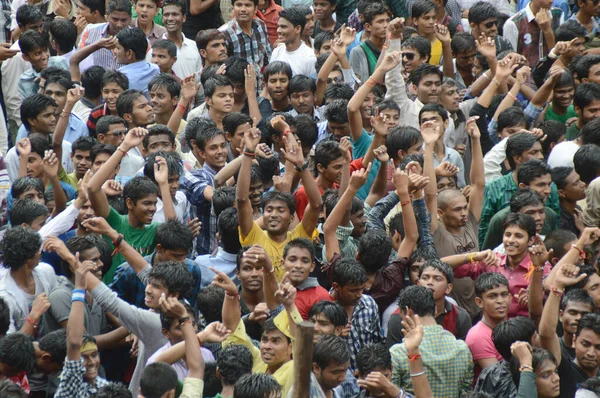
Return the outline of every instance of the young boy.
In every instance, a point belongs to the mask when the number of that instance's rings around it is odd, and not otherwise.
[[[148,95],[148,85],[154,76],[160,73],[157,65],[150,63],[145,60],[148,44],[145,34],[141,29],[138,28],[122,29],[116,36],[118,41],[114,51],[117,62],[124,65],[117,70],[126,75],[129,81],[129,89],[141,90],[145,95]]]
[[[91,160],[91,150],[97,143],[97,141],[90,137],[80,137],[73,143],[71,157],[75,170],[73,173],[67,174],[61,164],[59,167],[59,172],[58,176],[60,180],[69,184],[76,190],[78,187],[78,181],[83,178],[86,172],[91,169],[92,165]]]
[[[209,118],[213,120],[221,130],[223,127],[223,118],[229,113],[233,111],[234,99],[234,92],[232,83],[228,78],[222,75],[216,75],[209,79],[204,86],[205,99],[208,109]]]
[[[179,81],[181,80],[176,76],[172,66],[177,62],[177,46],[172,42],[166,39],[159,39],[152,44],[151,53],[151,62],[159,66],[160,73],[164,73],[172,76]]]
[[[168,74],[161,73],[153,78],[148,85],[150,102],[154,116],[155,124],[167,126],[170,118],[178,104],[181,92],[181,86],[176,77]],[[178,139],[187,124],[185,120],[181,120],[178,129],[175,134]],[[169,150],[174,150],[174,146]]]
[[[106,10],[106,2],[101,0],[83,0],[76,3],[77,11],[76,23],[78,26],[81,19],[85,20],[86,24],[97,24],[106,22],[105,18]]]
[[[455,69],[454,80],[459,91],[465,90],[471,86],[475,80],[472,70],[474,65],[476,50],[475,38],[471,34],[463,32],[459,32],[452,37],[451,46],[452,52],[455,59]]]
[[[160,7],[160,2],[152,0],[137,0],[134,4],[134,8],[137,18],[132,18],[132,26],[140,28],[146,36],[151,46],[153,46],[156,41],[162,38],[166,31],[165,27],[154,22],[154,19],[158,14]]]
[[[183,174],[183,168],[180,156],[175,152],[167,152],[159,151],[151,154],[147,157],[143,172],[145,176],[149,178],[158,185],[155,179],[154,172],[154,165],[163,159],[167,166],[169,171],[168,178],[169,192],[174,205],[178,221],[183,224],[187,223],[189,216],[189,204],[184,193],[178,190],[179,186],[180,178]],[[164,204],[159,194],[156,204],[157,208],[153,218],[153,222],[160,223],[164,223],[166,219],[164,212]]]
[[[117,115],[116,103],[118,98],[122,92],[128,89],[129,85],[129,79],[125,74],[114,71],[107,71],[104,75],[102,81],[102,99],[104,103],[92,109],[87,122],[90,137],[97,137],[96,128],[96,124],[101,117],[110,115],[115,116]]]
[[[248,348],[240,345],[233,345],[222,350],[219,354],[217,361],[217,378],[220,379],[222,386],[221,392],[214,397],[217,398],[229,398],[233,397],[236,381],[247,375],[252,374],[252,367],[253,361],[252,354]]]
[[[290,99],[288,95],[288,91],[289,83],[292,78],[292,69],[288,63],[275,61],[268,64],[263,73],[263,78],[265,82],[267,92],[269,96],[273,113],[278,112],[290,112],[293,108],[290,103]]]
[[[102,145],[108,145],[115,148],[122,143],[127,133],[127,122],[119,116],[103,116],[98,121],[96,130],[97,136],[97,141]]]
[[[413,3],[411,14],[414,26],[417,28],[419,35],[427,38],[431,44],[431,56],[428,63],[436,66],[440,65],[442,56],[445,51],[451,57],[450,36],[450,32],[445,26],[436,24],[436,21],[439,8],[433,1],[427,0],[418,0]],[[445,34],[440,33],[445,31]]]
[[[252,119],[246,114],[238,112],[234,112],[226,115],[223,119],[223,130],[225,133],[225,137],[228,143],[227,162],[231,162],[236,158],[242,155],[244,138],[244,133],[252,127],[253,123]]]
[[[182,79],[195,73],[202,69],[202,61],[193,38],[187,38],[182,32],[183,25],[186,20],[187,2],[180,0],[167,0],[163,2],[163,22],[166,28],[166,33],[161,37],[174,43],[177,47],[177,59],[172,68],[176,76]]]
[[[316,20],[313,33],[313,37],[314,37],[323,32],[330,32],[335,33],[341,28],[342,24],[336,21],[333,17],[337,4],[337,0],[314,0],[313,5],[315,18]]]
[[[392,361],[390,352],[384,344],[379,343],[375,344],[369,344],[362,347],[356,357],[358,373],[357,377],[360,384],[367,387],[365,396],[372,397],[378,397],[395,398],[402,395],[403,391],[392,382]]]

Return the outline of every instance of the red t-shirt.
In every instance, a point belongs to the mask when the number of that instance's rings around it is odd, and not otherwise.
[[[315,286],[317,287],[312,287],[305,290],[298,290],[296,294],[295,304],[304,321],[308,320],[308,315],[313,305],[322,300],[333,301],[332,297],[330,295],[327,290],[320,286]]]

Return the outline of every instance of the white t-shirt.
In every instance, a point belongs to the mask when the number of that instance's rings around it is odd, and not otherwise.
[[[303,42],[302,41],[300,47],[296,50],[292,52],[287,52],[285,44],[281,44],[273,50],[270,62],[279,61],[287,62],[291,67],[293,76],[298,75],[312,76],[316,74],[315,66],[316,58],[314,51]]]
[[[575,154],[580,147],[580,146],[572,141],[566,141],[556,145],[552,150],[548,158],[548,163],[552,168],[565,166],[568,167],[574,167],[573,159]]]

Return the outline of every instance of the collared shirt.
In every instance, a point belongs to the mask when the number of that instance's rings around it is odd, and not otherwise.
[[[11,0],[0,0],[0,42],[5,43],[10,43],[9,39],[11,31],[10,32],[11,17],[10,19],[11,5]]]
[[[263,69],[268,63],[272,53],[272,49],[265,23],[259,19],[254,18],[252,22],[252,37],[243,32],[235,19],[233,19],[218,29],[224,33],[227,41],[229,55],[238,56],[247,60],[249,64],[253,65],[256,71],[257,85],[257,92],[263,89]]]
[[[456,175],[458,188],[463,188],[466,184],[465,185],[464,168],[464,163],[459,153],[455,150],[446,146],[444,156],[441,160],[438,160],[437,156],[433,156],[434,167],[438,167],[442,163],[447,161],[459,168],[459,170]]]
[[[196,257],[195,262],[201,267],[202,278],[200,288],[203,289],[211,284],[215,274],[209,267],[212,267],[228,275],[237,286],[239,286],[240,282],[237,277],[236,271],[237,263],[236,265],[237,253],[228,253],[220,246],[216,255],[208,254]]]
[[[2,88],[4,104],[6,108],[7,121],[11,121],[19,125],[21,124],[20,114],[21,98],[19,94],[18,85],[20,76],[27,70],[31,68],[31,64],[23,59],[22,53],[20,51],[19,41],[17,40],[11,45],[10,50],[17,50],[17,54],[13,57],[3,61],[0,68],[2,77]]]
[[[39,88],[38,77],[40,76],[40,72],[36,72],[32,67],[21,74],[19,78],[18,87],[19,94],[22,100],[34,94],[38,94]],[[69,68],[66,62],[62,57],[58,56],[53,56],[49,58],[48,65],[49,66],[57,67],[62,69],[69,70]]]
[[[351,354],[351,361],[350,368],[354,373],[357,369],[356,362],[356,356],[362,347],[368,344],[383,342],[383,337],[379,313],[379,309],[374,299],[367,294],[363,294],[360,300],[354,309],[351,321],[351,327],[349,335],[346,338]],[[330,294],[334,293],[331,290]]]
[[[64,140],[71,143],[71,144],[80,137],[84,137],[89,135],[89,131],[85,123],[75,114],[71,113],[69,117],[69,121],[67,127],[64,137]],[[18,131],[17,141],[28,136],[30,132],[26,129],[25,125],[21,125]]]
[[[88,117],[87,124],[88,130],[91,137],[97,138],[96,125],[99,119],[104,116],[111,115],[109,108],[108,110],[108,105],[105,103],[97,106],[93,108],[90,112]]]
[[[173,203],[178,222],[179,221],[182,223],[187,223],[189,216],[190,205],[185,194],[181,191],[177,191]],[[165,223],[164,204],[161,198],[157,198],[156,211],[153,217],[153,222],[161,223]]]
[[[424,332],[423,339],[419,347],[422,358],[423,366],[433,393],[434,397],[457,397],[471,389],[473,381],[473,361],[471,353],[466,343],[462,340],[458,340],[449,332],[439,325],[423,326]],[[393,346],[390,350],[393,370],[392,377],[393,383],[410,393],[414,395],[414,389],[411,382],[409,366],[409,360],[405,346],[401,343]]]
[[[141,308],[146,308],[145,301],[145,284],[140,280],[131,266],[125,262],[118,266],[115,272],[113,281],[109,287],[117,293],[118,297],[131,304]],[[192,307],[196,307],[197,296],[200,290],[200,282],[202,277],[201,270],[197,263],[189,259],[185,259],[184,263],[191,274],[193,279],[193,289],[186,298]],[[144,257],[148,264],[154,264],[156,252]]]
[[[86,372],[86,369],[83,363],[83,358],[77,360],[72,360],[66,359],[60,377],[60,382],[55,394],[56,398],[69,398],[73,397],[82,398],[87,398],[98,392],[98,389],[103,387],[109,384],[109,382],[98,375],[95,380],[95,386],[93,386],[84,381],[84,376]]]
[[[111,50],[103,48],[96,51],[85,60],[81,62],[80,67],[82,73],[91,66],[96,65],[101,66],[108,70],[117,70],[124,65],[117,63],[116,59]],[[97,24],[88,24],[80,36],[80,41],[78,47],[82,48],[98,41],[103,38],[107,38],[110,36],[108,31],[109,27],[108,23],[101,23]]]
[[[279,12],[283,10],[284,8],[273,1],[275,0],[269,0],[269,5],[267,9],[263,12],[258,9],[256,16],[264,22],[267,28],[270,42],[271,46],[274,46],[277,40],[278,36],[277,31],[279,16]]]
[[[150,63],[145,60],[141,60],[130,64],[125,65],[119,68],[118,71],[126,75],[129,80],[129,89],[135,89],[140,91],[147,95],[148,93],[148,85],[152,78],[160,73],[158,65]]]
[[[455,278],[470,277],[475,280],[479,275],[485,272],[496,272],[505,276],[509,283],[509,290],[511,294],[511,301],[508,316],[510,318],[517,316],[522,316],[529,317],[528,306],[521,306],[517,298],[521,289],[528,289],[529,285],[529,279],[526,275],[530,270],[533,265],[528,253],[523,260],[512,270],[508,264],[508,259],[506,255],[501,255],[501,261],[499,266],[489,266],[479,262],[473,263],[469,263],[455,269],[454,274]],[[550,271],[550,264],[546,262],[543,273],[545,277]]]
[[[321,108],[315,107],[313,107],[313,111],[312,118],[318,123],[326,121],[322,111],[321,112]],[[293,109],[288,112],[289,115],[294,117],[299,115],[297,114],[300,114],[294,109]],[[310,116],[312,115],[307,115]]]
[[[177,79],[183,79],[188,76],[197,72],[201,72],[203,68],[202,64],[202,60],[198,51],[195,41],[188,39],[182,32],[182,47],[177,47],[177,59],[175,63],[172,67],[172,71]],[[150,62],[152,57],[152,51],[149,51],[146,56],[146,61]],[[167,33],[165,33],[160,37],[163,39],[168,39]]]
[[[158,40],[161,39],[165,35],[167,31],[165,27],[160,25],[153,21],[153,26],[149,33],[146,36],[151,46],[152,45]],[[138,18],[133,18],[132,21],[132,26],[136,27],[140,27],[138,25]]]
[[[213,252],[217,244],[215,237],[217,230],[216,216],[211,213],[212,202],[205,199],[204,195],[204,191],[207,186],[214,187],[214,179],[218,171],[212,169],[206,162],[201,169],[189,171],[184,174],[183,181],[190,203],[196,207],[198,220],[202,223],[202,228],[200,234],[197,239],[197,248],[199,254],[208,254]]]

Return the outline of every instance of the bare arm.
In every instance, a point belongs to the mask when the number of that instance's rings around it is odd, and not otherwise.
[[[256,73],[255,69],[253,65],[248,65],[246,72],[245,79],[245,89],[247,94],[247,98],[249,110],[249,114],[253,121],[253,126],[258,126],[258,125],[262,118],[259,107],[256,94]]]
[[[447,27],[441,24],[435,24],[435,34],[442,44],[443,67],[442,67],[444,76],[454,78],[455,72],[453,60],[453,56],[451,46],[451,38],[449,30]]]
[[[238,157],[232,161],[228,163],[215,175],[214,184],[214,188],[218,188],[225,185],[230,178],[234,176],[239,171],[243,161],[244,157],[243,155]]]
[[[176,133],[179,129],[181,122],[190,102],[196,95],[200,86],[200,83],[196,84],[196,78],[195,73],[184,78],[181,84],[181,93],[177,107],[173,112],[166,126],[173,132]]]
[[[203,13],[207,10],[214,5],[217,0],[191,0],[190,3],[190,14],[193,15],[198,15]]]
[[[83,47],[79,49],[74,53],[70,59],[69,64],[69,71],[71,75],[72,81],[77,82],[81,82],[81,74],[79,66],[81,62],[85,60],[88,56],[102,48],[111,49],[115,47],[117,43],[116,37],[110,37],[106,38],[103,38],[96,42],[92,44]]]
[[[483,194],[485,187],[485,182],[483,158],[483,154],[480,140],[481,135],[476,122],[476,118],[468,118],[466,129],[471,137],[471,143],[472,157],[470,174],[471,186],[471,194],[469,198],[469,210],[475,217],[479,221],[481,217],[481,213],[484,199]]]
[[[44,168],[46,175],[53,189],[53,196],[55,203],[55,207],[52,215],[55,216],[61,212],[66,208],[67,198],[59,180],[58,175],[59,166],[61,162],[51,150],[44,158],[43,161]]]
[[[236,188],[236,199],[238,210],[238,215],[241,237],[244,239],[250,232],[254,223],[252,206],[249,199],[250,182],[250,178],[252,163],[252,157],[245,154],[241,156],[241,165]],[[260,139],[260,132],[254,128],[245,132],[244,137],[245,151],[249,153],[255,152]]]
[[[398,195],[399,196],[402,209],[402,217],[405,231],[405,235],[398,249],[398,256],[410,258],[410,257],[416,246],[419,235],[416,219],[408,189],[408,174],[403,172],[399,168],[394,171],[393,181]]]
[[[425,190],[425,197],[428,209],[431,215],[431,233],[434,234],[438,227],[437,214],[437,187],[434,163],[434,149],[435,143],[442,133],[440,124],[434,126],[434,122],[425,122],[421,127],[421,133],[423,137],[425,145],[424,160],[423,175],[430,178]]]
[[[331,52],[329,56],[325,62],[322,66],[319,72],[317,77],[316,88],[316,104],[320,106],[323,102],[324,95],[327,85],[327,80],[329,75],[333,70],[338,59],[335,53]]]

